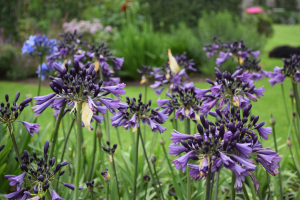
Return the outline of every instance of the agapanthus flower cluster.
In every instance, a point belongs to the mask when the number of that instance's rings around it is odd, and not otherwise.
[[[165,114],[171,115],[174,111],[175,113],[175,119],[180,119],[182,122],[182,120],[187,118],[195,120],[199,120],[199,116],[198,115],[200,108],[201,104],[201,100],[195,96],[197,96],[197,95],[195,86],[189,87],[174,86],[176,87],[173,90],[172,94],[167,93],[166,95],[171,99],[159,99],[157,100],[158,106],[166,110]]]
[[[254,51],[245,46],[245,45],[242,39],[239,43],[238,41],[234,41],[233,43],[229,43],[229,42],[224,43],[219,39],[221,38],[213,37],[213,44],[205,44],[205,47],[202,49],[207,52],[206,55],[209,58],[215,54],[219,54],[219,56],[216,60],[216,65],[220,66],[227,60],[231,58],[235,58],[239,63],[240,65],[244,59],[249,58],[251,54],[255,59],[257,59],[260,53],[260,51]]]
[[[37,36],[33,35],[28,38],[30,39],[25,42],[24,43],[22,49],[22,54],[27,53],[31,56],[33,57],[38,56],[44,56],[53,54],[57,47],[56,40],[54,39],[50,39],[49,41],[45,35],[41,36],[39,35]]]
[[[242,191],[243,181],[245,181],[245,176],[250,176],[253,181],[256,192],[260,188],[259,184],[253,172],[256,168],[257,164],[261,164],[272,176],[279,172],[277,163],[281,160],[277,153],[269,148],[263,148],[261,144],[255,131],[256,130],[262,138],[267,139],[267,134],[272,134],[271,127],[264,127],[264,122],[258,123],[259,116],[249,116],[251,104],[242,111],[238,108],[231,107],[230,112],[222,113],[217,109],[213,116],[217,117],[215,122],[210,121],[201,114],[200,119],[202,125],[198,124],[197,127],[199,133],[192,135],[183,134],[176,131],[172,134],[171,140],[175,144],[171,144],[169,154],[177,156],[183,153],[185,154],[173,161],[175,165],[176,169],[182,169],[183,173],[188,165],[191,169],[188,174],[195,180],[199,180],[207,177],[209,170],[211,170],[211,173],[218,172],[223,167],[234,172],[236,176],[234,187],[239,193]],[[193,163],[189,164],[187,163],[193,160]],[[199,164],[193,164],[195,160]]]
[[[40,71],[41,73],[41,80],[43,81],[45,80],[47,76],[52,75],[54,74],[55,70],[51,65],[52,64],[42,63],[42,66],[40,65],[38,66],[38,70],[36,71],[36,75],[37,73],[39,78],[40,76]],[[61,67],[62,63],[63,62],[58,61],[60,62],[57,62]],[[42,67],[42,69],[40,68]]]
[[[76,30],[72,33],[67,33],[59,34],[62,39],[62,41],[59,41],[57,47],[56,51],[52,54],[46,58],[50,65],[52,62],[60,60],[61,61],[65,63],[68,63],[72,61],[74,57],[75,54],[77,54],[81,53],[81,45],[86,44],[86,41],[81,40],[81,39],[83,35],[82,34],[80,35],[77,34]]]
[[[140,126],[141,121],[143,124],[147,123],[150,127],[153,132],[159,131],[161,133],[165,131],[167,129],[160,125],[165,122],[168,117],[166,114],[166,109],[160,110],[158,109],[160,108],[152,109],[151,108],[151,98],[148,103],[144,104],[142,101],[142,94],[140,93],[137,102],[134,97],[130,99],[128,96],[126,99],[126,103],[123,107],[119,108],[119,111],[115,116],[111,117],[112,126],[116,127],[121,126],[127,130],[128,129],[133,128],[133,131],[136,131]]]
[[[150,78],[154,77],[154,76],[157,72],[161,70],[161,68],[153,68],[150,66],[148,66],[142,65],[141,69],[137,69],[138,74],[141,75],[141,81],[140,83],[142,84],[147,83]]]
[[[39,125],[35,123],[31,123],[23,121],[19,121],[17,120],[20,115],[23,111],[25,107],[27,107],[32,100],[32,98],[28,98],[21,102],[19,106],[17,102],[20,96],[20,92],[17,92],[14,100],[13,103],[10,103],[9,100],[9,96],[7,93],[5,96],[6,104],[5,102],[1,102],[0,107],[0,124],[6,124],[9,126],[14,122],[21,122],[26,128],[31,136],[33,136],[33,133],[38,133],[40,125]]]
[[[65,105],[69,106],[71,108],[71,112],[75,109],[77,112],[77,104],[82,102],[82,110],[80,111],[82,116],[82,122],[88,130],[92,129],[90,123],[92,118],[101,123],[103,116],[98,116],[97,113],[106,114],[107,108],[111,113],[115,114],[115,109],[120,107],[120,95],[127,93],[124,89],[125,84],[119,84],[115,86],[108,86],[104,87],[102,79],[99,81],[95,79],[96,72],[94,69],[94,64],[87,63],[81,70],[78,60],[74,59],[74,68],[69,69],[69,65],[65,63],[65,69],[61,68],[59,64],[53,63],[52,65],[58,73],[58,77],[56,78],[50,77],[51,81],[50,86],[54,92],[45,96],[38,96],[33,99],[37,100],[36,105],[33,107],[36,114],[36,116],[40,115],[46,108],[50,106],[56,110],[58,110]],[[113,99],[106,96],[110,94],[114,95],[119,99]]]
[[[253,81],[262,80],[264,76],[265,77],[269,77],[268,76],[269,73],[266,71],[261,69],[261,66],[259,66],[260,59],[255,59],[245,58],[242,64],[238,65],[236,69],[239,70],[239,69],[243,69],[243,71],[247,71],[252,75],[251,78]]]
[[[89,62],[90,62],[94,63],[95,67],[95,71],[99,72],[104,82],[104,86],[113,86],[120,83],[120,78],[118,77],[114,77],[115,71],[116,70],[120,70],[123,64],[124,60],[124,58],[119,58],[112,56],[112,54],[108,48],[106,47],[104,43],[102,43],[97,47],[93,44],[88,46],[89,51],[85,52],[82,52],[79,54],[73,56],[80,61],[80,66],[83,67],[84,63]]]
[[[33,152],[31,157],[25,149],[23,154],[21,157],[23,164],[19,167],[23,173],[17,176],[11,175],[5,175],[4,177],[10,182],[10,186],[16,186],[16,191],[9,194],[4,197],[12,200],[18,199],[23,200],[28,199],[32,197],[39,197],[38,199],[45,197],[47,191],[52,190],[52,200],[65,200],[59,196],[53,189],[53,185],[57,182],[74,191],[75,186],[70,184],[62,183],[58,181],[58,177],[62,176],[65,172],[64,170],[60,170],[70,162],[66,161],[62,162],[55,165],[55,157],[51,158],[48,158],[49,141],[46,141],[44,147],[44,155],[38,159],[36,152]],[[83,189],[80,186],[79,189]]]
[[[300,56],[298,55],[291,55],[291,56],[290,60],[286,60],[285,58],[282,58],[284,65],[282,68],[276,66],[274,69],[274,72],[269,72],[269,76],[270,78],[269,83],[270,81],[271,86],[273,86],[277,83],[283,83],[283,82],[287,76],[288,77],[292,78],[292,80],[296,82],[300,82]]]
[[[186,72],[186,70],[189,70],[194,72],[198,71],[194,68],[194,63],[192,59],[188,59],[185,52],[181,55],[176,55],[175,58],[172,54],[170,48],[168,51],[168,60],[164,67],[156,69],[154,77],[155,79],[155,83],[150,86],[152,89],[156,89],[155,93],[159,95],[162,91],[164,89],[163,85],[169,85],[167,92],[167,93],[174,88],[175,85],[191,85],[193,84],[186,81],[190,78],[189,77]]]
[[[217,78],[215,82],[208,79],[206,81],[211,84],[210,89],[196,89],[197,97],[202,99],[203,103],[200,108],[200,112],[204,114],[208,114],[212,107],[216,106],[220,111],[223,107],[225,105],[224,109],[227,110],[229,109],[230,105],[234,105],[238,107],[244,107],[250,104],[250,100],[256,102],[258,97],[264,96],[263,92],[265,91],[264,87],[256,88],[251,79],[251,74],[248,73],[248,71],[243,72],[242,68],[238,70],[232,74],[226,71],[222,74],[219,69],[215,68]]]

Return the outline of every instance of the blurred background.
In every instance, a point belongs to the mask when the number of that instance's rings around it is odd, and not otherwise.
[[[268,48],[266,44],[272,39],[275,30],[284,37],[285,33],[280,30],[291,30],[292,34],[297,35],[296,29],[286,29],[285,27],[298,27],[300,22],[300,0],[212,0],[127,0],[91,0],[87,1],[79,0],[0,0],[0,80],[23,80],[37,79],[36,71],[38,65],[34,59],[28,59],[26,55],[21,55],[21,49],[24,41],[28,39],[30,35],[44,34],[50,39],[54,38],[59,40],[59,33],[77,30],[80,33],[84,34],[84,39],[91,43],[98,44],[104,42],[114,51],[114,55],[125,58],[123,68],[117,75],[128,81],[141,79],[136,70],[143,64],[155,67],[162,65],[166,60],[168,48],[172,49],[172,54],[187,52],[188,57],[193,58],[199,71],[199,76],[209,76],[214,74],[214,59],[208,59],[202,49],[205,43],[212,43],[212,36],[219,36],[223,41],[244,40],[245,44],[255,50],[268,51],[272,50],[274,44]],[[230,70],[230,63],[226,66]],[[280,44],[285,44],[283,40]],[[297,43],[291,45],[297,46]]]

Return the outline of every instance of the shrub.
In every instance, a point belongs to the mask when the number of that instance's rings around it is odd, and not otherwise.
[[[261,50],[265,44],[266,40],[265,36],[259,34],[257,30],[257,21],[249,21],[246,23],[242,23],[242,21],[235,17],[227,11],[218,13],[204,14],[202,18],[199,19],[196,35],[199,41],[199,46],[193,50],[200,52],[199,53],[197,59],[201,64],[201,70],[204,74],[209,75],[214,74],[214,65],[215,59],[206,57],[205,53],[202,49],[205,43],[212,43],[212,37],[215,36],[220,37],[222,41],[227,41],[231,42],[243,39],[246,46],[253,49],[257,50]],[[228,66],[235,66],[228,62],[221,66],[223,70],[227,70],[231,72],[236,69]]]
[[[125,61],[123,65],[122,70],[118,72],[118,76],[136,79],[140,78],[136,70],[142,66],[140,65],[161,66],[165,60],[167,56],[167,42],[166,35],[159,33],[155,33],[151,24],[145,22],[140,26],[133,24],[129,24],[122,28],[122,30],[118,33],[116,35],[112,42],[113,49],[116,49],[116,57],[124,57]]]

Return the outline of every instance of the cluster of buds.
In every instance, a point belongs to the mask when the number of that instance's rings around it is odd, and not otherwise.
[[[160,68],[153,68],[150,66],[148,66],[142,65],[141,69],[137,69],[138,74],[141,75],[141,81],[140,83],[142,84],[147,83],[150,78],[154,77],[155,74],[160,70],[162,69]]]
[[[167,94],[167,96],[171,99],[159,99],[157,100],[158,106],[164,109],[166,109],[166,113],[170,116],[175,110],[175,119],[179,119],[178,118],[182,121],[184,119],[189,118],[194,120],[198,120],[199,118],[200,117],[196,114],[199,112],[201,103],[201,99],[200,99],[196,97],[197,95],[196,91],[199,90],[194,86],[190,87],[186,87],[176,86],[173,90],[172,94]]]
[[[213,37],[213,44],[205,44],[205,47],[202,49],[207,52],[206,55],[209,58],[215,54],[219,54],[219,56],[216,60],[216,65],[221,66],[224,62],[230,58],[234,57],[235,58],[239,61],[239,64],[243,62],[244,59],[249,58],[251,54],[255,59],[257,59],[260,53],[260,51],[254,51],[246,46],[245,45],[242,39],[240,42],[236,41],[232,42],[234,43],[230,43],[228,42],[224,43],[219,39],[221,38]]]
[[[55,157],[48,159],[48,155],[49,143],[50,142],[46,141],[44,147],[44,156],[39,158],[35,152],[33,152],[31,158],[28,152],[24,149],[24,153],[21,157],[23,164],[19,166],[23,173],[17,176],[11,175],[6,175],[3,177],[9,180],[11,186],[16,186],[17,191],[9,194],[4,198],[13,199],[25,199],[36,196],[42,198],[45,196],[47,191],[49,190],[50,186],[54,184],[53,182],[57,182],[74,191],[75,186],[70,184],[66,184],[59,182],[57,177],[59,177],[63,175],[65,171],[61,171],[62,167],[66,166],[70,162],[66,161],[59,163],[54,167],[55,163]],[[60,198],[54,190],[52,190],[52,200],[54,195]],[[34,194],[31,194],[30,191],[34,191]],[[82,187],[78,188],[82,190]]]
[[[127,108],[123,109],[119,109],[119,111],[115,116],[111,117],[111,122],[114,127],[123,126],[126,130],[132,127],[133,127],[133,131],[136,131],[140,126],[141,121],[143,124],[147,123],[151,128],[152,131],[156,132],[157,130],[161,133],[167,129],[160,125],[164,123],[168,117],[166,114],[166,109],[159,111],[159,108],[153,109],[151,109],[151,98],[148,103],[144,104],[142,101],[142,94],[140,93],[137,102],[134,97],[130,99],[129,97],[126,97]]]
[[[193,67],[195,65],[193,61],[188,59],[185,53],[181,55],[176,55],[175,58],[172,54],[170,48],[168,51],[168,60],[164,67],[155,69],[154,73],[155,83],[149,87],[153,88],[151,89],[156,89],[155,93],[159,95],[162,91],[164,89],[163,85],[169,85],[167,92],[167,93],[174,88],[175,85],[189,85],[193,84],[186,81],[190,78],[189,77],[186,72],[186,70],[189,70],[194,72],[198,71]]]
[[[27,107],[32,100],[32,98],[28,98],[21,102],[19,106],[17,103],[17,102],[20,96],[20,92],[17,92],[15,96],[15,98],[12,104],[9,101],[9,96],[7,93],[5,96],[6,104],[5,102],[1,102],[0,107],[0,124],[5,124],[9,125],[14,122],[18,120],[17,119],[20,115],[24,109],[26,107]],[[33,133],[38,133],[39,131],[39,127],[40,125],[33,123],[29,123],[24,121],[20,121],[26,128],[31,136],[33,136]]]
[[[284,63],[284,65],[282,68],[278,67],[276,67],[274,68],[274,72],[269,72],[269,76],[270,80],[269,81],[271,85],[272,86],[276,84],[277,83],[283,83],[286,77],[290,77],[293,80],[297,82],[300,82],[300,56],[298,55],[291,55],[290,60],[286,60],[285,58],[282,59]]]
[[[216,122],[214,123],[205,118],[203,114],[199,117],[202,125],[198,124],[197,127],[199,134],[191,135],[182,134],[176,131],[170,135],[172,135],[171,139],[174,144],[169,145],[170,150],[169,154],[176,156],[184,152],[184,155],[174,160],[173,162],[176,168],[185,171],[187,165],[191,168],[189,175],[195,180],[199,180],[207,176],[209,169],[213,173],[220,170],[223,167],[234,172],[236,176],[234,187],[240,193],[242,189],[242,181],[245,181],[245,176],[249,176],[252,178],[256,191],[259,190],[259,184],[253,173],[257,166],[254,163],[254,161],[261,164],[272,176],[278,173],[278,166],[276,163],[280,161],[281,158],[277,156],[279,154],[269,148],[263,148],[259,141],[257,136],[254,131],[256,129],[260,135],[265,139],[267,139],[266,135],[272,133],[270,127],[263,127],[264,122],[257,124],[258,116],[251,116],[249,121],[249,115],[251,106],[247,106],[243,111],[243,119],[241,116],[240,109],[231,108],[229,113],[222,113],[217,109],[215,114],[216,116]],[[196,160],[201,164],[188,164],[188,160]]]
[[[146,173],[143,177],[143,179],[146,183],[150,182],[151,179],[149,175],[147,174]]]
[[[74,63],[74,68],[69,69],[68,63],[66,64],[64,69],[54,62],[52,65],[59,73],[57,78],[50,77],[51,81],[50,86],[54,92],[54,93],[44,96],[40,96],[33,98],[38,101],[34,107],[36,115],[40,115],[50,104],[55,110],[58,110],[65,105],[73,107],[72,110],[77,109],[77,104],[82,102],[82,122],[88,130],[91,130],[90,123],[93,118],[100,123],[103,119],[103,116],[98,116],[97,113],[106,114],[107,109],[115,115],[115,109],[120,107],[120,100],[107,97],[107,95],[112,94],[119,98],[119,95],[125,94],[127,92],[123,89],[126,84],[121,84],[114,86],[102,87],[103,82],[102,80],[98,81],[95,78],[96,72],[94,69],[94,64],[87,64],[81,69],[77,60],[75,58]]]
[[[266,71],[261,69],[260,65],[259,67],[260,58],[259,60],[255,59],[251,60],[250,58],[245,58],[242,64],[241,64],[236,68],[237,70],[242,69],[244,71],[249,71],[250,74],[251,72],[251,80],[255,81],[264,79],[262,78],[264,77],[268,77],[268,74],[270,74]]]
[[[107,153],[112,156],[114,156],[117,146],[117,144],[115,144],[111,147],[113,148],[110,148],[110,143],[111,142],[107,141],[108,148],[107,148],[103,146],[102,147],[103,150]]]
[[[221,73],[219,69],[215,68],[217,78],[216,79],[216,83],[208,79],[206,81],[211,84],[210,89],[206,89],[202,90],[200,89],[196,90],[197,97],[202,99],[203,103],[200,108],[200,112],[204,114],[208,114],[212,107],[216,106],[220,111],[225,104],[225,110],[229,110],[230,105],[235,105],[235,106],[244,108],[245,106],[250,104],[250,100],[256,102],[258,97],[264,96],[263,92],[265,91],[264,87],[256,88],[251,79],[251,74],[248,73],[248,71],[244,72],[241,68],[232,74],[232,75],[228,72]]]
[[[81,39],[83,35],[82,34],[78,35],[77,34],[76,30],[75,29],[74,33],[69,33],[69,32],[61,34],[59,34],[62,39],[62,41],[59,41],[57,48],[57,49],[54,53],[47,57],[47,61],[50,63],[60,60],[65,62],[66,63],[72,60],[74,55],[79,53],[80,51],[81,53],[81,49],[80,45],[88,43],[86,41],[82,41]]]
[[[94,184],[94,180],[90,181],[92,182],[88,182],[87,180],[86,185],[90,192],[93,192]]]

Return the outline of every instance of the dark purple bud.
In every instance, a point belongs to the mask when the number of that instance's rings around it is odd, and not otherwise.
[[[116,149],[117,148],[117,144],[114,144],[113,147],[113,149]]]
[[[151,159],[152,164],[154,165],[156,161],[156,156],[154,155]]]
[[[70,163],[67,161],[65,161],[61,163],[61,167],[68,165]]]
[[[257,124],[255,123],[259,120],[259,116],[256,116],[253,120],[253,124]]]
[[[99,89],[102,85],[103,83],[103,80],[100,80],[98,86],[99,84]]]
[[[258,137],[257,135],[253,135],[252,140],[253,138],[253,143],[254,145],[257,141]]]
[[[52,158],[52,163],[51,164],[49,163],[51,166],[52,168],[54,166],[55,162],[55,157]]]
[[[70,188],[68,189],[74,190],[75,189],[75,185],[69,184],[64,184],[64,186]],[[82,190],[83,189],[80,185],[79,188],[79,190]]]
[[[8,94],[5,94],[6,103],[7,102],[9,101],[9,97]]]
[[[80,68],[79,63],[80,62],[76,59],[74,59],[74,68],[76,72],[77,73],[78,73]]]
[[[26,165],[24,164],[23,163],[20,167],[22,171],[24,171],[28,172],[28,169]]]
[[[197,124],[197,127],[199,134],[203,136],[204,131],[203,133],[203,127],[199,124]]]
[[[54,173],[58,172],[61,167],[61,163],[58,163],[54,171],[53,170]]]
[[[223,139],[225,131],[224,126],[225,125],[220,125],[219,135],[221,138],[222,139]]]
[[[29,98],[25,99],[22,103],[21,101],[20,105],[24,106],[33,100],[31,99],[33,98]]]
[[[88,93],[88,91],[84,90],[83,93],[83,94],[85,97]]]
[[[211,126],[210,129],[210,130],[213,136],[214,134],[215,136],[216,127],[215,126]]]
[[[15,102],[17,102],[20,96],[20,93],[19,90],[16,94],[15,98]]]
[[[38,178],[39,181],[42,182],[44,181],[44,178],[41,174]]]
[[[44,145],[44,154],[47,154],[49,147],[49,141],[46,141]]]
[[[240,135],[240,131],[238,129],[238,132],[237,130],[231,138],[231,141],[238,139],[239,135]]]
[[[3,144],[0,148],[0,152],[4,149],[5,145]]]
[[[222,79],[222,75],[221,71],[217,68],[215,68],[216,76],[220,79]]]
[[[222,117],[222,115],[219,109],[215,109],[216,112],[221,119]]]
[[[60,172],[59,176],[61,176],[66,172],[64,170]]]
[[[15,159],[18,163],[18,158],[19,157],[15,156]]]
[[[19,114],[20,113],[16,112],[15,112],[14,116],[15,114],[15,119],[17,119]]]
[[[210,79],[206,79],[206,80],[209,84],[214,85],[214,84]]]
[[[188,149],[190,149],[190,148],[187,143],[183,140],[181,140],[181,144]]]
[[[80,86],[78,84],[75,88],[77,93],[77,95],[80,91]]]
[[[200,117],[201,122],[204,128],[207,129],[208,128],[208,124],[206,119],[205,118],[203,114],[201,114]]]
[[[37,159],[36,152],[31,153],[33,154],[34,159]]]
[[[225,139],[223,145],[223,149],[226,150],[228,143],[228,139]]]
[[[260,123],[253,128],[258,129],[262,127],[265,123],[266,122],[262,122]]]

